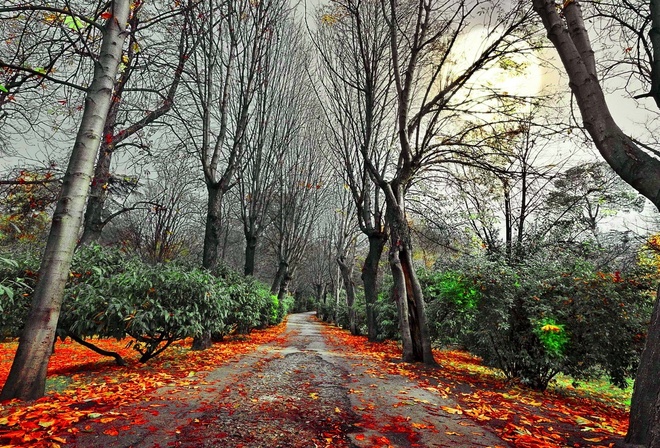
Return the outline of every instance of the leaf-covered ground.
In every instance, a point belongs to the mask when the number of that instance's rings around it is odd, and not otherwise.
[[[77,447],[171,446],[276,447],[428,447],[433,446],[610,447],[626,433],[627,410],[598,400],[570,396],[557,392],[537,393],[508,384],[496,373],[480,365],[478,360],[462,352],[438,351],[435,355],[442,368],[435,370],[399,362],[400,351],[396,343],[373,344],[337,328],[312,322],[310,316],[293,316],[289,325],[255,332],[241,340],[216,344],[207,352],[190,352],[187,340],[146,364],[138,364],[132,351],[113,341],[100,341],[104,348],[120,351],[131,362],[124,368],[72,342],[59,343],[49,366],[48,395],[35,403],[0,402],[0,446]],[[4,383],[17,344],[0,344],[0,385]]]
[[[466,415],[497,433],[501,438],[514,446],[523,448],[560,447],[611,447],[626,434],[628,422],[628,414],[626,409],[614,402],[607,403],[608,396],[589,398],[576,396],[572,397],[559,391],[536,392],[507,383],[497,372],[483,366],[477,358],[460,351],[434,351],[434,356],[442,368],[432,369],[397,362],[401,355],[400,347],[394,342],[370,343],[363,336],[352,336],[348,332],[332,326],[324,326],[325,335],[335,344],[335,349],[381,359],[383,371],[408,376],[439,395],[450,396],[459,402],[458,407],[442,409],[446,412]]]
[[[25,403],[14,400],[0,403],[0,447],[11,446],[55,447],[66,444],[80,431],[88,431],[98,423],[110,426],[105,431],[111,436],[117,436],[124,428],[117,428],[109,424],[123,417],[116,410],[129,404],[142,402],[147,394],[163,386],[184,387],[198,374],[209,371],[255,349],[263,344],[272,342],[282,335],[285,324],[265,330],[253,332],[247,337],[216,344],[210,349],[202,352],[189,351],[190,341],[183,341],[174,345],[161,355],[145,364],[137,362],[139,355],[133,350],[125,347],[126,343],[113,340],[94,340],[95,344],[105,349],[118,352],[127,360],[128,366],[119,368],[112,359],[99,355],[69,340],[57,343],[55,351],[49,363],[47,385],[48,395],[32,403]],[[18,343],[0,343],[0,384],[4,385]],[[147,419],[141,417],[130,419],[131,425],[148,425]],[[159,412],[155,407],[152,412]]]

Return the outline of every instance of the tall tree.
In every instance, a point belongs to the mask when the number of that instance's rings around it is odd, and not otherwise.
[[[352,196],[360,230],[368,237],[369,249],[362,267],[362,276],[366,305],[366,314],[369,340],[375,341],[377,337],[375,306],[378,295],[377,285],[379,265],[388,235],[385,222],[383,194],[375,183],[366,166],[362,153],[367,154],[374,168],[382,175],[388,165],[389,154],[396,127],[391,112],[394,106],[393,79],[391,72],[389,33],[387,23],[377,2],[341,0],[319,10],[317,21],[317,32],[314,40],[320,59],[319,80],[322,87],[318,93],[326,106],[323,110],[328,124],[328,142],[334,158],[337,175],[343,179]]]
[[[236,176],[243,167],[249,123],[255,107],[254,102],[256,93],[261,87],[259,73],[266,68],[268,49],[276,37],[275,31],[286,15],[286,4],[281,0],[270,0],[255,2],[205,0],[196,5],[195,14],[197,19],[192,21],[190,38],[194,43],[194,50],[184,71],[183,84],[187,93],[186,100],[177,105],[178,119],[187,122],[186,128],[172,129],[178,134],[182,142],[194,150],[200,160],[208,196],[203,258],[203,266],[213,271],[218,265],[222,240],[222,203],[225,195],[235,184]]]
[[[172,10],[162,13],[160,8],[147,2],[133,1],[127,37],[127,48],[122,57],[119,76],[115,83],[111,108],[106,119],[103,138],[97,160],[84,220],[84,228],[80,243],[85,244],[99,240],[103,229],[111,219],[121,214],[109,209],[107,202],[114,186],[122,182],[122,176],[113,175],[112,168],[114,153],[134,147],[141,151],[148,153],[152,144],[145,130],[157,124],[159,120],[172,109],[185,65],[189,58],[192,46],[188,40],[192,18],[192,0],[177,2]],[[120,212],[131,211],[131,208],[122,208]]]
[[[278,192],[272,211],[273,227],[268,236],[277,258],[277,269],[271,287],[271,292],[278,295],[280,300],[284,299],[299,263],[301,262],[309,245],[322,210],[327,190],[327,177],[328,167],[323,157],[324,141],[320,122],[316,114],[318,106],[311,102],[305,116],[299,117],[305,125],[301,127],[291,142],[287,151],[278,163]]]
[[[122,57],[126,26],[130,11],[130,0],[116,0],[110,3],[109,16],[102,27],[94,24],[102,34],[101,44],[95,64],[93,80],[87,92],[82,120],[73,148],[54,215],[50,232],[40,269],[38,281],[33,294],[31,309],[7,380],[0,395],[0,399],[18,398],[23,399],[36,399],[44,395],[47,365],[50,357],[65,286],[81,223],[89,186],[93,172],[95,155],[102,139],[105,120],[111,105],[112,91]]]
[[[307,82],[300,82],[306,78],[306,64],[309,59],[309,50],[306,46],[305,37],[299,25],[291,17],[281,21],[272,31],[274,36],[264,55],[260,70],[257,74],[258,84],[245,142],[246,147],[240,175],[237,179],[240,213],[245,239],[245,254],[244,275],[254,275],[258,242],[263,232],[270,223],[270,209],[277,193],[277,164],[300,126],[309,91]]]
[[[483,114],[489,115],[489,101],[502,95],[491,90],[481,95],[473,82],[477,74],[506,59],[509,55],[523,51],[522,42],[533,34],[527,25],[529,10],[520,2],[504,7],[497,2],[471,2],[460,0],[438,3],[426,1],[398,2],[394,0],[380,0],[388,27],[396,96],[396,112],[398,152],[385,176],[370,163],[370,154],[362,153],[370,174],[384,193],[386,206],[386,217],[390,233],[389,261],[394,281],[393,292],[398,305],[404,360],[434,364],[422,290],[416,275],[412,255],[412,239],[406,216],[406,193],[422,169],[462,157],[477,159],[482,156],[473,153],[478,146],[468,142],[474,133],[493,126],[490,120],[483,120]],[[472,59],[460,54],[459,41],[464,38],[476,20],[483,31],[482,47]]]
[[[579,0],[571,0],[559,5],[553,0],[533,0],[534,8],[541,19],[550,40],[556,49],[569,80],[569,85],[580,111],[583,124],[601,155],[620,177],[654,204],[656,208],[660,208],[660,161],[657,150],[650,146],[637,143],[622,131],[613,118],[605,97],[596,67],[596,58],[582,14]],[[657,297],[646,342],[638,370],[631,404],[630,423],[626,441],[633,444],[651,447],[660,446],[660,383],[656,380],[660,363],[660,302]],[[660,60],[660,1],[652,0],[647,3],[650,7],[646,16],[651,26],[647,68],[651,81],[648,97],[656,98],[660,81],[660,71],[656,68]]]

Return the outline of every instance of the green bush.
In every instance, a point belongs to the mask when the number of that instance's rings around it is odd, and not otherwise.
[[[425,300],[430,333],[433,341],[441,345],[452,345],[460,343],[460,339],[467,325],[473,321],[482,295],[475,285],[465,278],[462,272],[447,271],[435,272],[420,271],[419,280],[422,287]]]
[[[30,296],[36,282],[36,267],[39,261],[27,254],[6,254],[0,257],[0,340],[18,337],[23,328],[30,306]]]
[[[142,355],[141,360],[145,361],[159,354],[175,340],[197,336],[210,332],[221,337],[233,332],[246,333],[257,327],[262,327],[280,322],[292,305],[292,298],[288,297],[279,304],[261,284],[225,269],[217,277],[204,270],[174,263],[150,265],[117,249],[93,245],[81,248],[75,254],[66,288],[57,329],[59,337],[71,337],[91,348],[98,350],[87,339],[96,337],[133,338],[133,347]],[[18,335],[25,321],[29,307],[29,296],[35,282],[38,263],[32,256],[21,259],[0,256],[0,335],[14,337]],[[111,354],[120,362],[119,354]]]
[[[652,290],[649,277],[632,273],[626,276],[600,273],[583,260],[545,254],[535,257],[513,266],[501,260],[474,258],[460,260],[441,269],[438,278],[455,278],[458,272],[464,293],[456,295],[454,287],[438,286],[440,300],[435,307],[445,310],[456,306],[459,296],[463,311],[443,321],[439,328],[447,328],[446,322],[459,322],[463,330],[457,333],[450,332],[448,338],[456,338],[471,352],[483,358],[485,364],[501,369],[508,378],[516,378],[533,388],[543,390],[559,371],[580,379],[606,373],[614,384],[624,386],[626,378],[634,373],[643,342],[644,329],[652,301],[648,292]],[[475,288],[479,297],[474,308],[465,300]],[[428,308],[433,311],[433,303],[438,298],[432,298]]]
[[[391,286],[386,290],[388,291],[379,293],[376,303],[374,305],[374,310],[376,318],[377,334],[377,339],[382,340],[391,339],[396,340],[400,340],[399,321],[397,307],[395,302],[391,297]]]

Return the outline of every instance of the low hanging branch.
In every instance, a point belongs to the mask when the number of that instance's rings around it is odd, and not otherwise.
[[[66,336],[70,337],[74,341],[79,344],[93,351],[102,355],[114,358],[117,365],[120,366],[126,366],[126,363],[122,357],[118,353],[110,351],[105,350],[87,341],[68,331],[67,331]]]

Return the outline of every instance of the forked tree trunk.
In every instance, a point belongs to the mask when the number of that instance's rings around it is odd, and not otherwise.
[[[386,202],[387,206],[386,215],[390,231],[390,249],[389,260],[394,282],[393,291],[398,308],[403,348],[403,360],[407,362],[422,362],[429,365],[436,365],[433,356],[422,290],[414,269],[412,258],[412,248],[410,238],[410,230],[401,205],[403,196],[400,192],[396,192],[394,188],[388,185],[386,193]]]
[[[339,266],[346,293],[346,298],[348,310],[349,330],[353,335],[358,335],[359,331],[357,323],[357,313],[355,307],[355,286],[352,278],[353,274],[353,265],[347,263],[343,257],[338,257],[337,261]]]
[[[278,268],[271,287],[271,294],[279,294],[282,284],[287,274],[288,268],[288,264],[285,260],[280,260]]]
[[[379,265],[387,238],[385,234],[380,232],[374,232],[368,235],[369,245],[369,250],[364,262],[361,276],[364,286],[364,290],[366,306],[366,315],[368,335],[368,340],[373,342],[377,340],[378,336],[377,319],[375,309],[375,305],[378,299],[378,288],[377,281],[378,277]]]
[[[114,0],[112,4],[112,16],[107,20],[103,30],[103,39],[98,61],[95,65],[93,80],[86,97],[82,120],[71,155],[54,215],[37,282],[33,295],[31,307],[9,375],[0,396],[2,400],[16,398],[30,400],[44,396],[47,365],[50,357],[65,287],[82,220],[97,151],[100,144],[105,122],[111,103],[112,92],[122,54],[122,49],[125,38],[125,29],[130,9],[130,0]]]

